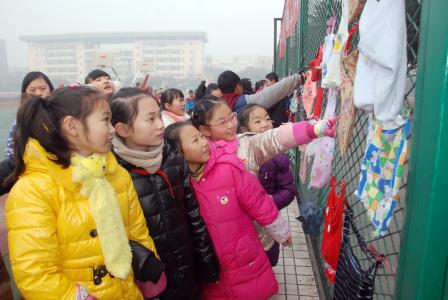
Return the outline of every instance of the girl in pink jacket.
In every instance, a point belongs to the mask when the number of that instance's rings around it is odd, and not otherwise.
[[[264,190],[256,177],[247,171],[243,163],[235,154],[238,147],[238,139],[230,143],[224,143],[217,148],[216,143],[211,143],[193,126],[187,122],[182,122],[171,125],[167,128],[165,133],[169,139],[173,141],[187,162],[192,173],[191,183],[196,193],[200,208],[200,212],[206,224],[216,252],[221,269],[219,282],[204,285],[202,291],[202,299],[239,299],[244,300],[251,299],[256,300],[266,299],[278,292],[278,285],[269,261],[259,240],[253,221],[255,220],[264,227],[276,241],[285,245],[291,245],[290,230],[289,225],[280,215],[272,199]]]
[[[320,120],[315,124],[305,121],[293,123],[289,123],[282,125],[277,128],[267,130],[262,133],[247,132],[237,135],[237,116],[226,103],[218,98],[214,99],[203,99],[196,103],[191,119],[194,126],[209,139],[210,143],[217,147],[225,147],[227,143],[238,145],[236,151],[237,156],[241,159],[248,170],[254,174],[258,174],[260,166],[272,159],[279,154],[285,152],[289,149],[298,145],[306,144],[319,137],[328,136],[335,137],[336,125],[337,117],[329,120]],[[268,251],[273,247],[274,241],[267,231],[260,226],[262,224],[256,224],[258,233],[264,249]]]
[[[307,121],[303,121],[294,123],[287,123],[276,128],[268,130],[262,133],[247,132],[237,135],[237,116],[223,100],[215,97],[214,99],[203,99],[199,101],[195,107],[191,118],[193,125],[209,139],[212,143],[223,142],[233,142],[238,139],[239,146],[237,150],[237,156],[242,159],[248,170],[257,175],[260,167],[260,166],[278,155],[298,145],[306,144],[319,137],[328,136],[335,137],[337,117],[327,120],[320,120],[314,124]]]

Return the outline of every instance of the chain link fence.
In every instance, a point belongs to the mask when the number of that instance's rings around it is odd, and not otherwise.
[[[368,118],[366,114],[358,110],[354,127],[352,141],[345,155],[341,155],[337,139],[332,169],[332,173],[339,180],[344,179],[347,183],[346,196],[354,211],[355,220],[357,227],[368,243],[372,243],[378,251],[386,256],[394,269],[398,270],[398,257],[400,250],[400,235],[404,219],[407,179],[407,161],[399,197],[399,202],[389,226],[388,234],[380,238],[372,239],[373,226],[368,219],[366,210],[363,204],[355,199],[354,193],[359,183],[360,170],[366,144],[366,138],[368,126]],[[287,39],[285,55],[282,59],[278,59],[274,69],[282,77],[298,71],[309,63],[314,57],[319,47],[324,41],[327,20],[334,15],[340,18],[341,0],[301,0],[301,11],[295,32]],[[420,9],[421,9],[421,0],[405,0],[406,7],[408,69],[408,77],[405,104],[406,110],[412,110],[414,102],[416,75]],[[391,273],[382,268],[377,272],[375,287],[375,299],[394,299],[396,280],[396,274]],[[304,184],[296,180],[301,201],[310,201],[316,205],[325,206],[330,189],[328,186],[320,190],[308,189],[310,169],[312,164],[308,164],[308,178]],[[321,256],[321,234],[318,238],[309,240],[312,251],[317,258],[315,268],[321,277],[323,292],[329,300],[331,293],[331,285],[323,276],[324,265]],[[354,234],[351,238],[351,244],[363,267],[367,268],[370,263],[357,244]],[[296,150],[291,153],[295,174],[299,174],[300,162],[300,153]],[[355,36],[354,43],[354,50],[359,37]],[[339,112],[339,104],[336,111]]]

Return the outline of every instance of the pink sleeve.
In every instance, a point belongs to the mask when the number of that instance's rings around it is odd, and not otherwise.
[[[275,241],[279,243],[283,243],[288,240],[288,239],[291,235],[291,232],[290,227],[287,221],[279,214],[277,218],[274,222],[270,224],[265,226],[266,229],[271,236]]]
[[[280,214],[271,196],[267,194],[261,185],[257,177],[245,169],[241,170],[235,168],[233,172],[236,184],[238,199],[240,205],[252,219],[262,226],[265,226],[274,222]]]
[[[289,123],[279,126],[279,140],[283,147],[287,148],[291,148],[298,145],[309,144],[316,136],[314,133],[313,125],[306,121],[300,121],[302,122]]]

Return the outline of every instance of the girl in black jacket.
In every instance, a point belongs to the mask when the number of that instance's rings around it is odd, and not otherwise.
[[[116,135],[113,141],[113,149],[117,157],[118,162],[130,173],[144,213],[149,231],[155,243],[157,251],[162,261],[166,264],[167,287],[160,299],[199,299],[199,280],[206,282],[216,282],[219,277],[219,268],[205,224],[199,214],[199,207],[195,196],[190,189],[188,168],[185,162],[165,140],[163,135],[164,127],[161,119],[159,106],[155,99],[136,88],[126,88],[120,90],[114,97],[111,103],[112,117],[112,124],[116,130]]]

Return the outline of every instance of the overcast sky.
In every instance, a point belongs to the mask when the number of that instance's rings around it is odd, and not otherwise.
[[[209,40],[206,46],[206,53],[221,59],[229,59],[233,56],[246,55],[272,55],[273,41],[273,17],[281,17],[283,9],[284,0],[146,0],[42,0],[0,0],[0,38],[5,39],[7,43],[7,53],[10,66],[27,66],[27,44],[18,40],[19,35],[85,32],[134,31],[187,30],[203,30],[207,32]]]

